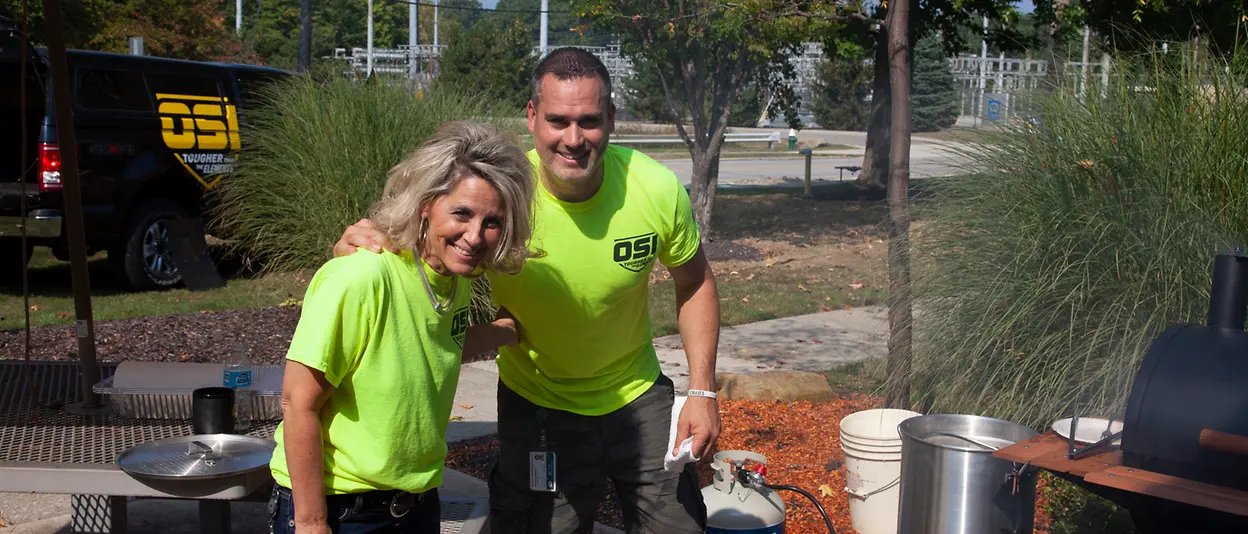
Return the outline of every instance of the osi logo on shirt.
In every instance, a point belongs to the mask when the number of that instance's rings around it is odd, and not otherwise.
[[[451,334],[454,342],[462,349],[464,344],[469,323],[469,307],[465,306],[456,310],[452,318]]]
[[[614,239],[613,258],[621,267],[633,272],[641,272],[648,267],[658,250],[658,238],[656,233],[652,232],[643,235]]]
[[[189,172],[208,189],[217,184],[223,175],[234,170],[235,155],[240,148],[239,132],[236,108],[228,98],[178,94],[156,93],[163,138],[166,145]]]

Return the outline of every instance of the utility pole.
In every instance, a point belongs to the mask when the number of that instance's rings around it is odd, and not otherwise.
[[[975,124],[978,128],[981,124],[982,116],[984,112],[983,108],[986,82],[987,54],[988,18],[985,14],[983,17],[983,27],[981,51],[981,60],[979,63],[980,70],[978,84],[978,99],[974,107],[976,114]]]
[[[310,69],[311,57],[312,10],[311,0],[301,0],[299,40],[297,62],[297,72],[302,73],[306,72]]]
[[[409,67],[409,80],[414,82],[417,74],[417,68],[418,30],[419,26],[418,21],[419,6],[414,2],[409,4],[409,51],[408,55]]]
[[[548,0],[541,0],[540,27],[540,53],[543,57],[547,54],[548,46]]]
[[[1079,95],[1081,102],[1085,100],[1086,96],[1086,91],[1089,72],[1089,64],[1090,58],[1089,54],[1090,36],[1090,28],[1085,25],[1083,39],[1081,76],[1079,90]]]
[[[431,77],[437,77],[438,65],[437,61],[439,41],[439,25],[438,8],[439,0],[433,0],[434,7],[433,34],[433,58],[430,60],[433,66],[431,74],[430,72]]]
[[[373,0],[368,0],[367,5],[367,56],[366,77],[371,78],[373,73],[374,28],[374,17]]]

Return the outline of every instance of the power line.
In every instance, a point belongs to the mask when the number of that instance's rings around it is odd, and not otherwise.
[[[505,12],[516,13],[530,13],[541,14],[541,10],[498,9],[478,8],[445,5],[409,0],[392,0],[396,3],[411,5],[437,7],[441,9],[452,9],[468,11],[477,11],[501,13]],[[547,10],[546,13],[551,14],[555,13],[562,14],[574,13],[570,10]]]

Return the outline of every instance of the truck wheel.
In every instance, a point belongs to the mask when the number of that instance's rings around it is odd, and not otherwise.
[[[166,288],[178,284],[182,277],[174,265],[168,242],[168,221],[188,216],[185,209],[171,201],[158,199],[146,202],[138,208],[128,224],[124,239],[109,255],[114,271],[123,283],[132,290],[145,290]]]

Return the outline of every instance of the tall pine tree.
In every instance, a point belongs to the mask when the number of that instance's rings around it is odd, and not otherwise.
[[[955,123],[959,109],[957,88],[939,36],[932,34],[920,40],[914,50],[914,57],[912,81],[913,131],[918,132],[938,131],[950,127]]]
[[[869,98],[871,94],[872,67],[866,57],[866,51],[859,47],[845,47],[846,49],[824,59],[819,63],[813,96],[812,109],[816,122],[825,129],[862,131],[866,129],[870,108]]]

